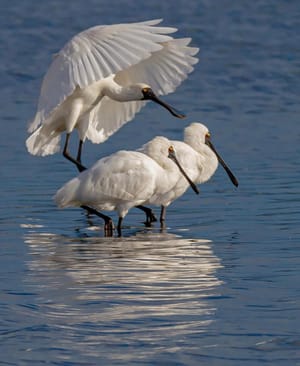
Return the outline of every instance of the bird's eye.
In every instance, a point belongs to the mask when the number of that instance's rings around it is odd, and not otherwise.
[[[170,153],[174,153],[175,151],[173,146],[171,145],[168,149],[169,154]]]
[[[210,132],[207,132],[205,136],[206,138],[210,138],[211,135]]]
[[[148,93],[150,90],[150,88],[146,87],[145,86],[142,90],[143,93]]]

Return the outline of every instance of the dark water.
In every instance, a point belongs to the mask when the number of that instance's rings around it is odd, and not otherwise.
[[[12,0],[1,5],[0,42],[1,49],[0,76],[1,101],[0,116],[2,127],[0,138],[1,178],[0,239],[0,365],[179,365],[300,365],[300,296],[299,285],[300,237],[299,106],[300,84],[300,5],[298,1],[156,1],[58,1],[44,2]],[[184,127],[192,121],[202,121],[210,128],[213,141],[240,180],[240,187],[235,190],[220,167],[210,182],[201,186],[200,198],[189,191],[168,209],[166,232],[161,233],[157,225],[150,230],[143,228],[141,213],[133,209],[125,219],[124,239],[104,238],[101,223],[95,218],[89,219],[78,209],[57,210],[51,198],[59,186],[75,174],[74,168],[58,154],[44,158],[29,156],[24,145],[27,123],[34,114],[41,80],[53,54],[75,33],[92,25],[160,18],[166,19],[164,24],[178,27],[180,36],[193,36],[193,45],[201,47],[200,61],[192,75],[176,92],[165,99],[188,114],[188,120],[178,121],[159,108],[149,105],[132,121],[102,145],[86,144],[84,154],[86,165],[121,148],[134,149],[158,134],[179,140]]]

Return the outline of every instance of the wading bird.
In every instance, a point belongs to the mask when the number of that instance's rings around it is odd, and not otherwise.
[[[184,167],[186,173],[195,184],[203,183],[209,180],[215,172],[219,163],[223,166],[233,184],[237,187],[238,185],[238,181],[224,161],[218,153],[211,141],[210,133],[207,127],[200,123],[194,122],[184,129],[184,141],[170,141],[171,145],[174,146],[179,164]],[[183,194],[187,190],[188,186],[187,181],[181,175],[174,186],[165,194],[163,199],[161,199],[161,206],[160,221],[162,227],[164,225],[166,214],[166,209],[172,202]],[[146,143],[138,151],[145,153],[148,157],[155,158],[156,151],[152,148],[151,144]],[[151,200],[148,202],[144,202],[144,204],[151,204]]]
[[[61,208],[73,206],[82,208],[101,217],[105,221],[104,230],[106,236],[111,236],[113,230],[111,218],[97,211],[99,210],[117,211],[119,217],[117,229],[119,237],[121,234],[121,227],[123,219],[131,208],[145,203],[145,202],[160,206],[164,200],[164,196],[175,187],[182,174],[196,192],[198,193],[197,189],[177,161],[174,149],[171,145],[168,139],[161,137],[156,137],[147,144],[153,150],[153,158],[148,157],[146,154],[135,151],[127,151],[123,150],[101,159],[88,169],[86,169],[59,189],[54,197],[56,204]]]
[[[81,161],[82,148],[84,141],[88,139],[95,143],[101,143],[114,133],[125,123],[131,120],[134,116],[145,104],[146,100],[151,100],[161,105],[176,117],[181,118],[185,116],[157,97],[174,91],[193,69],[193,65],[199,60],[195,57],[199,49],[189,46],[190,38],[173,38],[169,34],[175,32],[176,28],[157,26],[162,20],[151,20],[137,23],[119,24],[92,27],[74,36],[55,56],[43,80],[36,114],[28,129],[31,134],[26,141],[27,150],[32,154],[43,156],[56,153],[60,150],[61,133],[66,132],[66,136],[63,153],[66,158],[76,164],[80,171],[84,170]],[[72,157],[68,150],[70,135],[74,129],[78,129],[79,139],[79,145],[76,159]]]

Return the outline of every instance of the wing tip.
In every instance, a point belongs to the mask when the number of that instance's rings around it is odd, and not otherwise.
[[[153,19],[145,21],[138,22],[138,24],[154,25],[161,23],[163,20],[163,18],[155,18],[157,19]]]

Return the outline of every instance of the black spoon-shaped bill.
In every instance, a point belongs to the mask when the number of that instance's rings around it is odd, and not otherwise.
[[[214,146],[210,140],[210,135],[208,134],[205,139],[205,141],[206,145],[210,147],[211,149],[215,154],[216,155],[219,162],[222,166],[228,175],[232,183],[233,183],[237,188],[239,184],[237,179],[231,171],[227,165],[221,157],[216,150]]]
[[[173,146],[170,146],[168,150],[168,156],[177,166],[182,174],[186,179],[196,194],[199,194],[199,191],[196,185],[195,184],[189,177],[182,167],[178,160],[176,156],[175,150]]]

